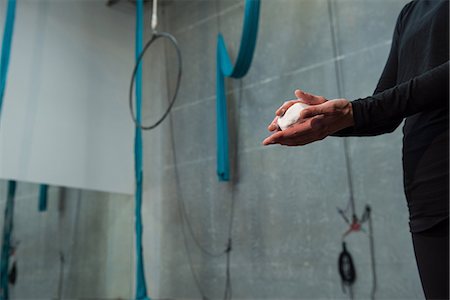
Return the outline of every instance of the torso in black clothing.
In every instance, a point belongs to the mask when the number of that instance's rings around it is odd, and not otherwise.
[[[404,135],[403,148],[404,186],[410,212],[410,226],[412,232],[421,232],[448,218],[449,184],[449,115],[448,106],[439,109],[422,112],[411,116],[406,119],[403,130]],[[418,0],[410,3],[404,8],[400,22],[400,34],[398,38],[398,57],[397,84],[407,81],[444,63],[449,60],[449,2],[441,0]],[[431,96],[429,102],[434,101]]]

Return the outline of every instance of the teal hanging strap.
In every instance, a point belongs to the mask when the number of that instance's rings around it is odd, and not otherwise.
[[[245,76],[249,69],[253,58],[254,50],[256,46],[260,7],[260,0],[246,0],[243,30],[241,38],[241,42],[239,52],[234,67],[232,64],[226,48],[225,42],[221,34],[218,35],[217,46],[216,90],[217,130],[217,173],[220,181],[228,181],[230,178],[229,150],[226,93],[225,84],[225,77],[238,78]]]
[[[11,238],[13,226],[14,199],[16,187],[16,181],[8,181],[8,193],[5,207],[1,249],[0,272],[0,300],[9,300],[8,279],[8,271],[11,246]],[[5,92],[8,67],[9,63],[15,15],[16,5],[16,0],[8,0],[8,2],[4,32],[2,43],[2,50],[0,60],[0,116],[2,109],[3,99]]]
[[[16,5],[16,0],[8,0],[8,3],[6,19],[2,44],[2,49],[0,61],[0,115],[1,115],[3,100],[6,88],[7,74],[9,65],[14,25]],[[47,202],[47,185],[41,185],[40,189],[39,204],[39,211],[42,211],[46,210]]]
[[[14,201],[16,189],[16,181],[8,181],[8,191],[6,204],[4,214],[3,234],[2,239],[1,257],[0,274],[0,300],[9,300],[8,277],[9,260],[11,248],[11,240],[13,228]]]
[[[43,184],[41,185],[40,186],[39,197],[39,201],[38,208],[39,212],[43,212],[47,210],[47,203],[48,189],[48,185]]]
[[[143,171],[142,162],[143,158],[142,149],[142,129],[136,126],[135,133],[135,142],[134,146],[135,152],[135,179],[136,183],[135,200],[135,220],[136,242],[136,293],[135,300],[148,300],[144,266],[142,240],[143,231],[141,206],[142,208],[143,175]],[[143,0],[136,0],[136,59],[137,61],[143,49]],[[142,66],[140,62],[136,74],[136,82],[135,86],[136,94],[136,119],[138,124],[141,124],[142,99]]]
[[[0,61],[0,113],[1,115],[4,94],[5,92],[7,75],[10,57],[11,48],[14,24],[16,5],[16,0],[8,0],[8,2],[4,32],[2,44],[2,49]]]

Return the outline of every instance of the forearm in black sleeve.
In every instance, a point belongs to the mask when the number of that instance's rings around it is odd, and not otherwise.
[[[403,118],[397,119],[388,119],[376,125],[363,127],[358,127],[352,126],[339,131],[333,134],[333,136],[345,137],[346,136],[372,136],[389,133],[394,131],[402,122]],[[374,96],[375,95],[385,90],[393,87],[396,85],[397,73],[397,49],[396,40],[398,36],[396,32],[394,35],[393,42],[389,56],[386,64],[377,86],[374,92]]]
[[[383,123],[381,123],[376,126],[367,127],[363,128],[349,127],[339,131],[333,134],[333,136],[345,137],[346,136],[373,136],[392,132],[399,126],[403,119],[394,119],[392,120],[387,120]],[[396,38],[396,34],[394,34],[393,44],[386,64],[377,86],[374,92],[374,95],[379,93],[396,85],[397,71],[397,53]]]
[[[397,20],[393,35],[391,47],[389,55],[383,71],[381,75],[376,88],[373,94],[377,94],[396,85],[397,81],[398,63],[398,42],[401,30],[403,15],[410,5],[406,5],[401,12]],[[349,127],[332,134],[332,136],[337,136],[341,137],[348,136],[373,136],[392,132],[399,126],[403,119],[396,119],[394,120],[387,120],[383,123],[381,123],[376,126],[361,128]]]
[[[355,130],[362,129],[369,127],[377,127],[391,120],[398,120],[415,114],[424,111],[448,107],[449,95],[449,62],[447,62],[407,81],[401,84],[377,94],[363,99],[359,99],[352,102],[353,113],[355,124]]]

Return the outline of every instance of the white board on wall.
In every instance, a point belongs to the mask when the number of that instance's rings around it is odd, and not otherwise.
[[[133,149],[134,127],[129,115],[127,98],[130,76],[134,61],[134,14],[107,7],[104,1],[48,1],[22,0],[17,2],[16,19],[7,85],[0,123],[0,178],[78,188],[129,194],[133,193]],[[4,23],[5,15],[0,13],[0,23]]]

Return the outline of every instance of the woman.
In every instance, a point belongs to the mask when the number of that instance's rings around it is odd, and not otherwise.
[[[385,67],[374,94],[368,97],[350,102],[346,99],[336,99],[328,101],[323,97],[317,96],[298,90],[294,93],[298,99],[286,102],[276,112],[276,116],[268,128],[273,134],[263,141],[263,145],[276,144],[291,146],[304,145],[324,138],[330,135],[339,136],[374,136],[394,131],[405,118],[403,145],[403,157],[404,187],[410,214],[410,225],[417,264],[426,299],[449,299],[449,237],[448,223],[449,179],[449,120],[448,116],[449,98],[449,2],[444,0],[416,0],[406,5],[399,15],[394,33],[391,50]],[[288,108],[298,102],[302,102],[312,105],[301,112],[301,119],[305,122],[297,123],[282,132],[277,125],[277,118],[283,115]]]

